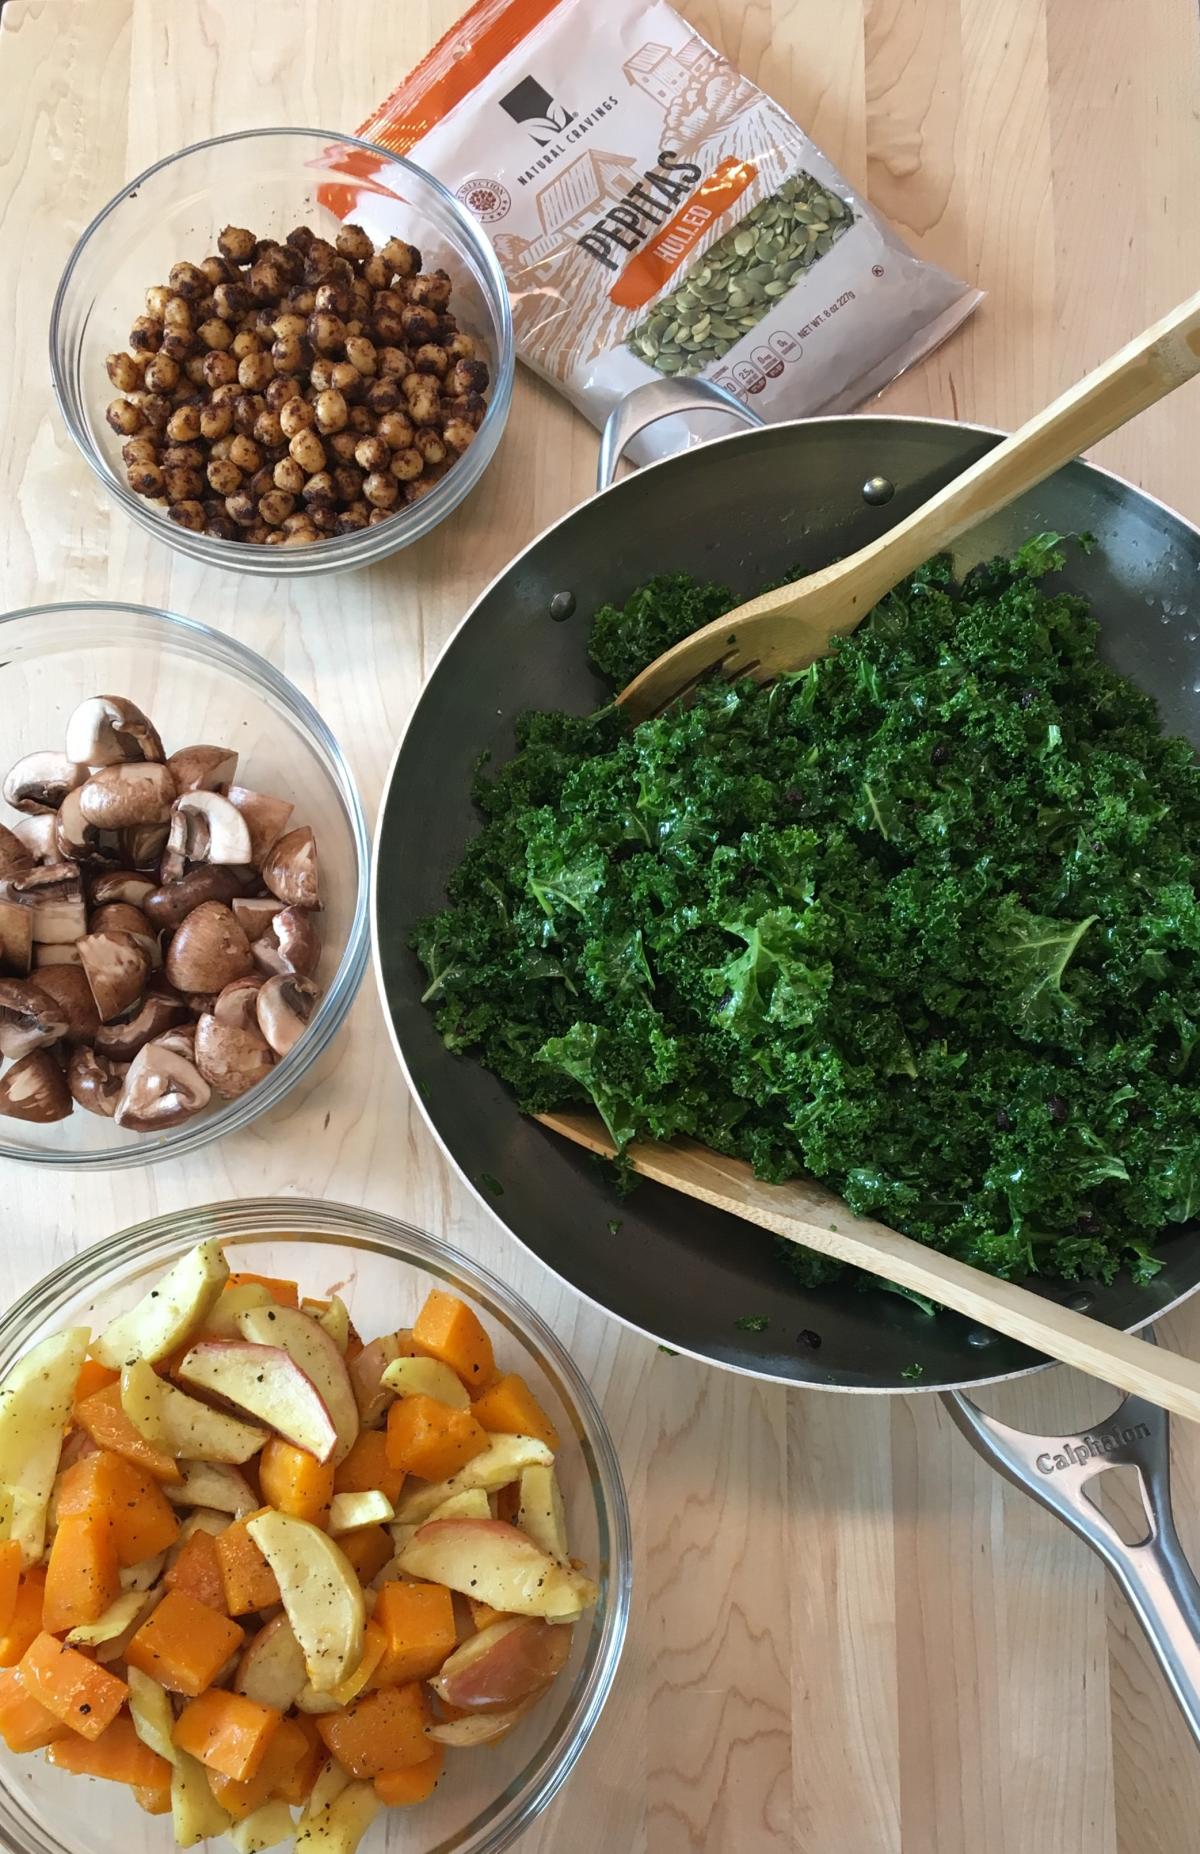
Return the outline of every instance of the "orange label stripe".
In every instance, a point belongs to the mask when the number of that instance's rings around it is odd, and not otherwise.
[[[631,258],[608,294],[615,307],[638,310],[657,294],[715,220],[737,200],[758,176],[754,164],[730,156],[702,181],[677,213],[658,231],[644,249]]]

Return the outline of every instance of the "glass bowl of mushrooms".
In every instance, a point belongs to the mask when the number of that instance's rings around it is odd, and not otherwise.
[[[193,620],[136,605],[80,604],[31,608],[0,616],[0,791],[0,1157],[80,1168],[119,1168],[177,1156],[241,1127],[279,1103],[318,1058],[343,1021],[366,967],[369,846],[361,804],[339,745],[312,706],[273,666],[235,641]]]
[[[68,430],[109,493],[140,524],[191,558],[231,570],[276,576],[318,573],[369,564],[419,539],[457,507],[482,475],[501,438],[511,401],[515,354],[507,289],[492,248],[464,207],[432,175],[372,144],[318,130],[280,128],[242,132],[194,145],[159,162],[129,184],[87,227],[70,257],[54,301],[50,331],[51,378]]]

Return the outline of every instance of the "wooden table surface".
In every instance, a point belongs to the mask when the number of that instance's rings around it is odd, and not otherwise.
[[[10,1296],[79,1247],[168,1208],[259,1193],[320,1195],[383,1209],[432,1228],[502,1273],[552,1321],[600,1395],[624,1465],[636,1525],[637,1573],[630,1638],[612,1702],[566,1789],[522,1846],[563,1854],[1191,1854],[1200,1817],[1200,1761],[1121,1601],[1083,1545],[977,1462],[932,1396],[881,1399],[785,1393],[668,1356],[592,1311],[514,1245],[449,1172],[400,1082],[369,980],[330,1061],[275,1117],[186,1161],[147,1170],[77,1178],[5,1167],[0,1287]],[[209,620],[266,654],[313,697],[347,750],[369,811],[428,664],[473,597],[520,545],[590,492],[596,436],[561,400],[523,375],[500,458],[468,504],[426,541],[373,571],[300,586],[206,572],[170,553],[114,512],[71,444],[50,400],[44,347],[52,292],[77,233],[126,178],[181,145],[224,130],[285,122],[353,128],[460,11],[458,0],[256,0],[6,0],[0,20],[1,605],[68,598],[146,601]],[[1200,39],[1192,0],[686,0],[694,22],[785,105],[922,252],[986,287],[988,302],[959,337],[883,397],[888,409],[1011,425],[1195,286]],[[1100,458],[1198,520],[1195,387],[1101,448]],[[1061,1431],[1081,1415],[1077,1387],[1063,1371],[992,1394],[991,1407],[1027,1426]],[[1200,1437],[1176,1435],[1176,1505],[1185,1539],[1200,1547]],[[1167,1344],[1200,1351],[1200,1301],[1162,1326]]]

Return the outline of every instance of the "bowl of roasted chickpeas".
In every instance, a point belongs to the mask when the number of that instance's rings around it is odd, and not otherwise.
[[[317,130],[283,128],[239,133],[194,145],[158,163],[134,180],[92,220],[70,257],[56,296],[49,330],[52,381],[68,430],[107,491],[136,521],[176,549],[208,565],[273,576],[335,571],[371,563],[421,538],[463,501],[485,470],[504,432],[515,365],[509,300],[496,257],[472,217],[441,184],[414,164],[366,142]]]

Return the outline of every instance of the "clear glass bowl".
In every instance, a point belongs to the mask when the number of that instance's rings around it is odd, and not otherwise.
[[[33,607],[0,616],[0,713],[3,717],[0,776],[21,756],[38,748],[60,748],[67,718],[81,700],[100,693],[126,695],[155,721],[167,750],[198,742],[236,747],[241,782],[294,801],[294,821],[312,826],[317,844],[323,904],[319,922],[323,945],[317,977],[324,991],[311,1022],[293,1050],[242,1098],[215,1105],[183,1124],[156,1134],[130,1132],[84,1109],[47,1126],[0,1116],[0,1158],[87,1169],[127,1168],[182,1155],[249,1123],[278,1104],[314,1063],[344,1020],[365,969],[369,949],[368,894],[370,852],[365,820],[353,779],[336,739],[307,699],[263,657],[197,621],[146,607],[100,603]],[[0,805],[10,825],[16,817]]]
[[[497,259],[472,217],[436,179],[401,157],[360,139],[312,129],[277,128],[242,132],[198,143],[162,160],[127,185],[88,225],[71,255],[56,294],[50,324],[50,377],[69,431],[103,486],[136,522],[179,551],[212,566],[273,577],[312,574],[370,564],[420,539],[461,503],[485,470],[502,436],[511,401],[515,355],[508,294]],[[115,393],[104,368],[107,354],[125,348],[131,323],[144,309],[145,292],[183,258],[198,261],[215,250],[218,232],[229,222],[281,239],[299,222],[332,241],[344,218],[360,223],[377,243],[397,234],[420,248],[427,268],[443,266],[453,279],[452,309],[464,331],[481,340],[492,373],[487,413],[473,443],[428,494],[377,526],[296,548],[230,542],[185,530],[170,520],[163,507],[132,492],[127,485],[120,438],[106,423],[105,412]]]
[[[535,1311],[488,1271],[429,1236],[380,1215],[316,1201],[258,1199],[179,1212],[139,1224],[64,1264],[18,1301],[0,1324],[0,1377],[35,1342],[68,1324],[101,1325],[135,1301],[161,1272],[201,1239],[219,1238],[234,1268],[297,1279],[311,1295],[341,1294],[365,1338],[410,1322],[430,1287],[445,1286],[471,1300],[491,1332],[500,1365],[524,1374],[563,1438],[558,1464],[572,1549],[601,1584],[598,1606],[574,1628],[571,1658],[555,1686],[506,1739],[485,1749],[448,1752],[445,1774],[428,1804],[381,1813],[363,1845],[368,1854],[393,1846],[410,1854],[499,1854],[551,1799],[583,1749],[613,1684],[628,1621],[632,1547],[626,1499],[612,1442],[591,1393],[563,1347]],[[95,1854],[114,1846],[139,1854],[168,1854],[173,1845],[169,1818],[148,1818],[120,1785],[91,1783],[52,1768],[39,1756],[15,1756],[0,1747],[0,1843],[20,1854]]]

